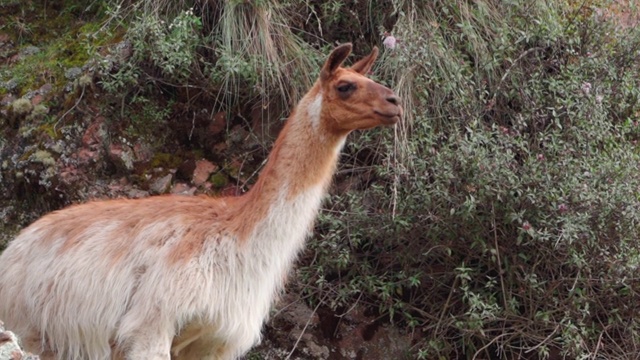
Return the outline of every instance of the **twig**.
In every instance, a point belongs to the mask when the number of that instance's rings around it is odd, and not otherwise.
[[[552,332],[544,339],[538,344],[529,349],[525,350],[525,353],[529,353],[534,351],[538,348],[544,345],[547,341],[553,337],[558,330],[558,329],[560,325],[556,325],[556,326]]]
[[[500,278],[504,310],[508,310],[508,303],[506,295],[506,289],[504,279],[500,253],[498,241],[497,228],[495,220],[495,209],[492,203],[492,224],[494,236],[494,244],[496,253],[495,253],[497,261],[499,278]]]
[[[260,170],[264,167],[268,160],[268,158],[269,157],[265,158],[254,172],[240,185],[238,184],[242,190],[243,189],[247,187],[246,186],[251,179],[256,175],[258,174]],[[244,160],[243,163],[244,165]]]
[[[607,331],[608,325],[601,333],[598,338],[598,341],[596,345],[595,351],[592,356],[593,359],[597,359],[598,358],[597,355],[602,345],[602,340],[603,336]]]
[[[57,127],[64,117],[77,107],[82,99],[85,91],[85,87],[82,87],[82,91],[79,97],[76,101],[74,105],[61,116],[56,123],[55,123],[53,128],[54,132],[57,132]]]
[[[196,113],[197,112],[193,111],[192,124],[191,131],[190,129],[189,138],[188,136],[189,141],[191,141],[194,129],[195,129],[195,121]]]
[[[313,317],[317,311],[319,307],[324,301],[328,295],[328,291],[323,298],[318,303],[309,317],[305,325],[297,339],[293,347],[288,355],[285,359],[285,360],[289,360],[293,354],[297,347],[300,341],[311,321]]]
[[[358,297],[352,306],[347,310],[341,314],[339,315],[334,315],[335,317],[340,318],[344,317],[345,316],[352,311],[353,311],[360,301],[362,297],[365,294],[362,292],[361,291]]]
[[[498,93],[501,89],[502,85],[508,76],[515,65],[522,59],[529,54],[535,51],[538,51],[544,49],[541,47],[537,47],[526,50],[522,54],[516,58],[505,72],[501,78],[495,91],[489,103],[494,103]]]
[[[503,333],[505,334],[498,335],[484,346],[474,353],[474,355],[471,360],[475,360],[478,356],[479,354],[485,350],[494,343],[498,341],[500,338],[511,335],[510,333]]]
[[[447,309],[450,304],[453,294],[458,283],[458,277],[455,277],[454,282],[452,285],[446,301],[443,307],[438,320],[434,333],[438,333],[440,329],[440,326],[442,322],[445,315]]]

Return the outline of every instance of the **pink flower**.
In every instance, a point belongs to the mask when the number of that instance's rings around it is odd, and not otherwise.
[[[385,37],[383,41],[383,45],[388,49],[394,49],[396,46],[397,41],[395,37],[391,35],[389,35]]]
[[[563,203],[558,205],[558,210],[562,213],[566,212],[568,210],[568,206],[565,204]]]
[[[589,95],[590,91],[592,86],[591,83],[587,82],[583,82],[581,88],[582,92],[586,95]]]
[[[522,225],[522,229],[525,231],[527,231],[531,230],[532,227],[528,221],[525,221]]]

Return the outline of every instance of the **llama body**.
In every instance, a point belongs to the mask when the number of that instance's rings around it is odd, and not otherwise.
[[[396,123],[401,113],[396,98],[390,90],[363,77],[377,56],[377,49],[350,69],[339,67],[350,51],[350,45],[342,45],[333,51],[322,70],[320,79],[302,100],[285,125],[256,184],[243,196],[225,198],[162,196],[133,200],[109,200],[77,205],[46,215],[22,231],[0,257],[0,319],[21,336],[28,350],[48,359],[235,359],[260,340],[260,332],[269,310],[309,232],[334,173],[339,153],[349,132],[354,129]]]

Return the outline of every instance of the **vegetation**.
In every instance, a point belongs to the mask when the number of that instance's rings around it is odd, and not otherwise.
[[[288,110],[310,85],[326,52],[336,42],[354,41],[357,53],[367,53],[387,30],[399,41],[394,49],[385,48],[372,75],[398,90],[406,110],[406,121],[396,129],[354,134],[347,145],[333,193],[290,287],[304,295],[309,304],[343,314],[358,304],[382,322],[391,322],[414,333],[415,344],[406,352],[421,359],[636,358],[640,330],[639,281],[640,179],[636,173],[639,161],[640,29],[627,25],[635,16],[635,8],[608,0],[564,1],[464,1],[460,0],[336,1],[315,4],[308,1],[141,1],[88,1],[64,13],[85,19],[76,41],[60,40],[11,69],[0,66],[0,85],[16,78],[17,89],[0,88],[0,95],[10,92],[22,95],[44,82],[26,69],[54,75],[56,87],[64,87],[64,69],[88,64],[87,76],[66,101],[53,101],[29,122],[65,118],[63,124],[82,123],[82,101],[98,107],[111,118],[110,130],[129,139],[144,138],[157,153],[148,166],[180,167],[180,155],[219,158],[238,154],[213,147],[204,130],[216,114],[227,114],[225,133],[247,156],[209,177],[215,191],[233,182],[247,187],[255,177],[240,175],[257,171],[269,147],[268,140],[256,145],[230,128],[258,131],[257,121],[278,125]],[[19,15],[0,30],[11,33],[20,51],[30,45],[39,30]],[[29,5],[9,2],[0,6],[27,9]],[[51,58],[70,62],[61,66],[50,65]],[[103,93],[102,103],[84,93]],[[0,179],[9,179],[5,164]],[[246,160],[253,168],[241,170]],[[91,8],[90,15],[78,9]]]
[[[640,39],[636,28],[620,28],[597,13],[605,3],[563,3],[442,1],[433,3],[407,2],[394,30],[402,45],[387,55],[384,72],[398,87],[410,110],[403,138],[387,139],[373,149],[369,138],[349,145],[355,158],[366,149],[384,158],[368,172],[368,188],[335,196],[319,227],[307,265],[300,271],[305,291],[339,309],[348,309],[356,298],[376,308],[380,315],[414,329],[425,340],[414,346],[419,358],[520,358],[525,356],[583,358],[634,358],[638,352],[633,343],[638,337],[638,258],[639,182],[637,170],[638,63],[636,57]],[[356,162],[353,171],[362,171],[362,163]]]

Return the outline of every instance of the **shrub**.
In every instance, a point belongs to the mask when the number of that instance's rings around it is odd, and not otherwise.
[[[380,148],[373,148],[369,135],[348,146],[355,172],[372,174],[362,178],[365,188],[332,197],[330,210],[323,214],[305,264],[299,272],[306,291],[335,309],[349,309],[357,299],[395,322],[408,326],[424,339],[414,349],[420,358],[519,358],[532,353],[546,359],[552,354],[576,358],[631,358],[638,354],[634,344],[640,330],[637,269],[640,259],[638,236],[640,214],[638,164],[638,52],[640,35],[635,28],[615,28],[615,22],[596,15],[596,10],[607,3],[555,3],[438,1],[434,3],[406,2],[394,33],[402,42],[395,50],[386,52],[383,75],[398,85],[411,121],[400,139],[382,136]],[[362,164],[363,153],[387,154],[378,165]]]
[[[128,19],[132,24],[127,31],[127,38],[133,46],[133,58],[120,66],[103,79],[103,86],[108,90],[119,93],[131,89],[133,84],[155,85],[166,90],[179,90],[186,89],[193,94],[201,94],[212,99],[216,112],[243,109],[258,106],[265,108],[275,102],[283,109],[288,109],[291,103],[296,102],[310,86],[318,57],[312,47],[302,41],[285,24],[289,23],[289,15],[283,5],[275,1],[243,2],[234,1],[216,2],[183,1],[177,2],[144,0],[123,8],[114,2],[112,13],[113,22]]]

